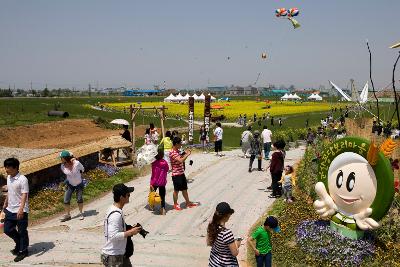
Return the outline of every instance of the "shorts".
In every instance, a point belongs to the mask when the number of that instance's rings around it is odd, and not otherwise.
[[[183,191],[188,189],[187,182],[185,174],[181,174],[181,175],[172,176],[173,185],[174,187],[174,191]]]
[[[76,186],[72,186],[68,184],[67,185],[67,190],[65,191],[64,200],[64,204],[70,204],[73,192],[76,191],[77,203],[83,203],[83,189],[84,187],[82,182],[81,184],[80,184]]]

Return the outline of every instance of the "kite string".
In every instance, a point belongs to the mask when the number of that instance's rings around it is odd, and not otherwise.
[[[374,85],[372,78],[372,56],[368,41],[367,42],[367,46],[369,53],[369,59],[370,75],[370,79],[373,91],[374,96],[376,100],[377,111],[378,125],[380,124],[380,118],[379,103],[378,98],[377,98],[375,90]]]
[[[400,58],[400,51],[399,54],[397,58],[393,67],[392,80],[392,85],[395,98],[396,111],[397,115],[398,125],[398,129],[400,129],[400,118],[398,106],[398,100],[395,85],[395,72],[397,65],[398,62]]]

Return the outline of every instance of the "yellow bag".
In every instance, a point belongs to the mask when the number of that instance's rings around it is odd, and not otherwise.
[[[156,192],[154,191],[150,191],[148,197],[148,203],[150,208],[153,209],[155,205],[160,205],[161,203],[161,199],[160,195]]]

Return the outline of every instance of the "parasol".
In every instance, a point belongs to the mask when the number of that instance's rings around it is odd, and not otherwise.
[[[113,119],[115,120],[111,121],[112,124],[125,125],[129,125],[129,122],[127,120],[123,119]]]

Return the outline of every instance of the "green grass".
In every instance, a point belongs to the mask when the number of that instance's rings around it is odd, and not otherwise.
[[[122,168],[117,174],[106,179],[101,179],[90,182],[84,190],[84,205],[92,200],[96,199],[102,194],[110,191],[115,184],[128,182],[138,177],[139,173],[136,169],[128,168]],[[30,214],[30,220],[34,221],[40,219],[62,212],[64,210],[63,199],[64,193],[58,191],[54,191],[55,193],[45,197],[39,192],[30,196],[30,202],[39,202],[44,201],[49,202],[54,204],[45,210],[39,210],[31,209]],[[74,197],[71,203],[71,209],[77,208],[77,204],[78,203],[74,202]]]
[[[50,110],[54,110],[56,104],[60,107],[58,109],[69,113],[71,119],[81,119],[86,118],[93,119],[96,117],[101,117],[110,121],[116,118],[121,118],[129,120],[129,114],[125,114],[121,112],[109,112],[91,109],[89,106],[94,104],[108,102],[126,102],[136,104],[141,101],[159,101],[161,97],[146,98],[148,97],[92,97],[50,98],[0,98],[0,127],[9,127],[22,125],[26,125],[43,122],[62,120],[64,118],[54,117],[49,117],[46,113]],[[136,118],[137,125],[146,124],[153,122],[157,127],[161,126],[158,118],[151,116],[144,116],[139,112]],[[184,125],[185,122],[169,119],[165,122],[167,127],[175,127]]]

